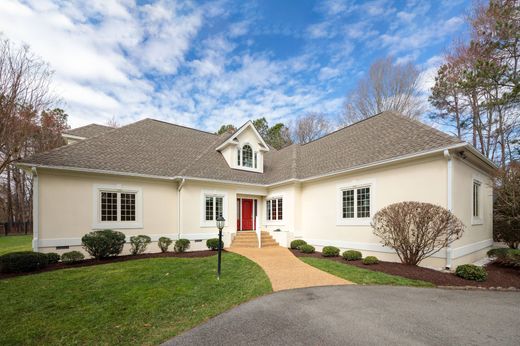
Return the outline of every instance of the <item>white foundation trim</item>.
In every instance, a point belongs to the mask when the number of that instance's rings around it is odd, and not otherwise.
[[[82,246],[81,238],[56,238],[54,239],[49,239],[39,240],[39,246],[44,247],[69,246]],[[149,236],[153,242],[157,242],[160,237],[167,237],[175,241],[176,239],[176,234],[173,233],[169,234],[144,234]],[[131,235],[127,235],[125,240],[128,244],[130,241]]]

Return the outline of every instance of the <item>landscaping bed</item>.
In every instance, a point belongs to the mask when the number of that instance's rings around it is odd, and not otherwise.
[[[488,264],[485,268],[488,274],[486,281],[480,282],[462,279],[451,273],[437,271],[432,269],[417,266],[413,266],[400,263],[380,261],[378,264],[368,265],[364,265],[361,260],[353,261],[347,261],[340,257],[323,257],[320,253],[304,254],[297,250],[291,250],[296,257],[312,257],[334,261],[370,270],[422,281],[430,282],[437,286],[457,286],[490,287],[498,287],[507,288],[514,287],[520,289],[520,270],[512,268],[502,267],[492,263]]]

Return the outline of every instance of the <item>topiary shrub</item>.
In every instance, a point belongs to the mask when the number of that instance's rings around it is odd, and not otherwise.
[[[51,252],[46,254],[48,258],[48,263],[51,264],[58,263],[60,259],[60,255],[56,253]]]
[[[27,251],[22,252],[16,252],[10,253],[0,256],[0,272],[5,273],[27,272],[34,271],[45,268],[48,264],[48,258],[46,254],[37,252]]]
[[[487,252],[487,256],[491,258],[496,258],[507,254],[510,250],[510,248],[493,248],[495,249],[491,249]]]
[[[315,252],[315,248],[311,245],[307,244],[303,245],[302,244],[299,248],[299,251],[303,253],[310,254]]]
[[[182,253],[189,249],[190,247],[190,240],[186,239],[178,239],[175,243],[174,247],[174,251],[177,252]],[[218,239],[217,241],[217,247],[218,245]]]
[[[217,238],[211,238],[206,241],[206,246],[207,244],[208,249],[213,250],[218,250],[219,243],[219,239]],[[225,247],[224,246],[223,240],[221,243],[221,248]]]
[[[82,261],[85,257],[82,252],[76,251],[69,251],[71,252],[66,252],[62,254],[61,259],[62,262],[68,264],[73,264]]]
[[[358,251],[354,250],[350,250],[343,252],[342,256],[345,260],[349,261],[360,260],[362,259],[362,253]]]
[[[322,256],[327,257],[335,257],[339,255],[340,251],[340,249],[336,247],[332,246],[325,246],[322,251]]]
[[[167,252],[169,247],[172,243],[173,242],[170,238],[166,237],[160,237],[158,241],[158,245],[159,247],[163,253]]]
[[[82,237],[82,244],[85,249],[89,254],[97,259],[107,258],[107,257],[119,255],[122,251],[125,243],[125,235],[121,232],[109,230],[103,230],[99,231],[94,231],[87,234]]]
[[[300,239],[296,239],[296,240],[291,241],[290,246],[291,249],[299,249],[299,247],[303,245],[307,245],[307,244],[304,240]]]
[[[378,258],[374,256],[366,256],[362,261],[363,264],[368,265],[378,264],[379,262]]]
[[[142,253],[146,250],[147,246],[151,241],[151,237],[144,235],[136,235],[138,236],[134,236],[130,237],[130,241],[131,247],[130,251],[132,255],[137,255]]]
[[[485,269],[482,267],[477,266],[472,264],[466,264],[462,265],[459,265],[456,269],[455,274],[458,276],[468,280],[479,281],[485,281],[487,277],[487,273]]]
[[[502,254],[498,255],[495,261],[495,263],[496,263],[502,266],[511,267],[515,267],[519,268],[520,266],[520,250],[518,249],[508,249],[508,251]]]

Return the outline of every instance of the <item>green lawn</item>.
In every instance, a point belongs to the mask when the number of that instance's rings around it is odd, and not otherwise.
[[[31,251],[32,235],[22,236],[0,236],[0,255],[2,255],[10,252],[25,251]]]
[[[341,263],[325,259],[321,259],[309,257],[299,257],[300,260],[319,269],[334,275],[358,284],[369,285],[390,285],[405,286],[428,287],[433,287],[435,286],[431,283],[419,280],[415,280],[402,277],[360,268],[355,266]]]
[[[224,253],[221,281],[216,280],[217,257],[195,258],[166,258],[135,260],[90,267],[69,269],[0,280],[0,345],[22,345],[95,344],[99,345],[158,344],[236,305],[272,291],[270,281],[261,268],[251,261],[236,254]]]

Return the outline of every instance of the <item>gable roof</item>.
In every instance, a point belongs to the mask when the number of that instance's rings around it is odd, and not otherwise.
[[[93,123],[88,125],[68,130],[64,132],[65,137],[67,135],[78,137],[86,138],[90,138],[107,132],[114,129],[113,127],[112,127]]]
[[[294,144],[280,150],[272,150],[264,153],[264,173],[244,171],[230,168],[221,153],[214,149],[223,143],[223,136],[151,119],[145,119],[94,137],[44,153],[38,154],[22,161],[20,165],[30,165],[68,169],[80,169],[172,178],[177,177],[195,178],[258,184],[271,184],[294,179],[308,179],[313,177],[337,173],[366,165],[452,147],[468,145],[458,139],[417,121],[409,119],[391,112],[384,112],[343,128],[312,142],[303,145]]]

